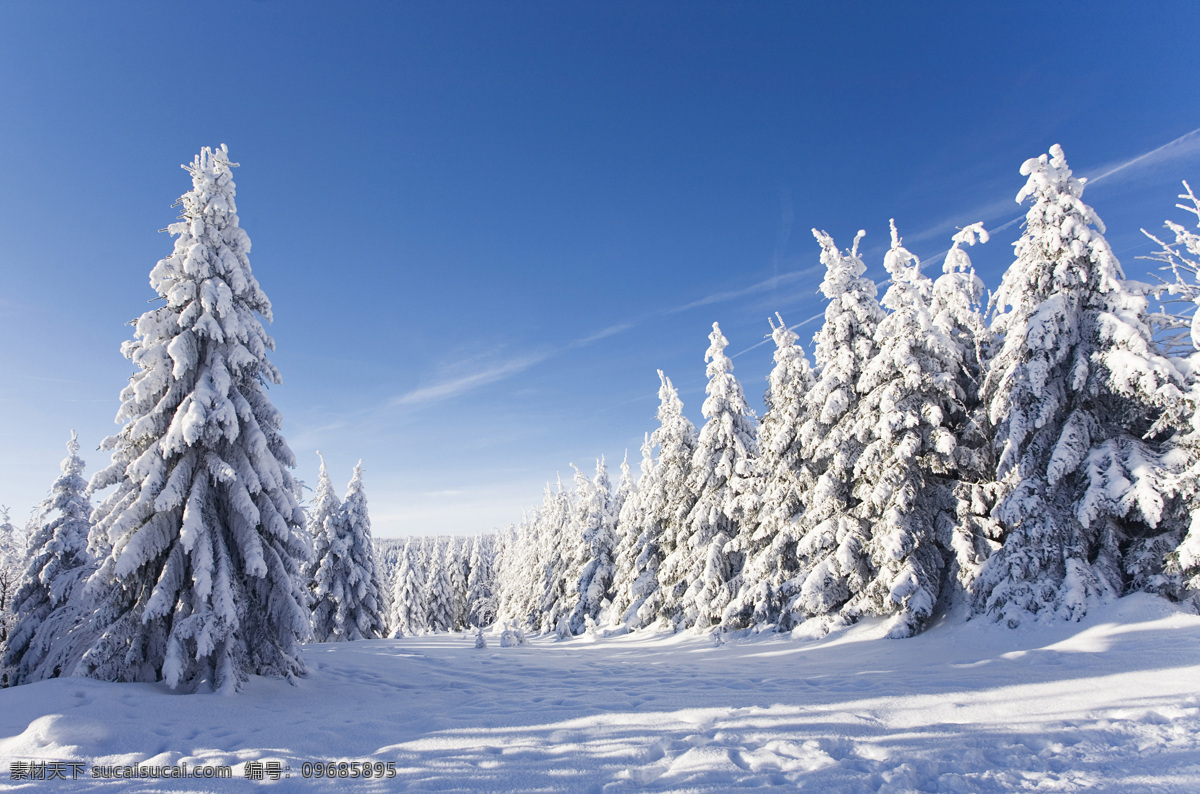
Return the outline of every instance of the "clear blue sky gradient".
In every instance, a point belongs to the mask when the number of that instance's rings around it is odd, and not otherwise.
[[[1138,231],[1184,215],[1173,208],[1181,179],[1200,180],[1200,49],[1200,3],[804,3],[308,3],[265,0],[190,5],[142,2],[6,3],[0,10],[0,374],[0,500],[22,521],[53,480],[72,427],[90,450],[109,432],[131,365],[118,351],[150,297],[147,272],[171,250],[172,202],[191,186],[182,164],[204,146],[229,145],[255,272],[274,305],[281,385],[271,390],[304,480],[315,482],[319,448],[342,484],[361,456],[377,536],[477,532],[517,520],[548,480],[607,454],[613,475],[626,448],[636,469],[642,433],[654,428],[658,367],[674,378],[692,420],[700,423],[707,332],[720,321],[746,392],[757,405],[770,367],[767,318],[777,309],[791,325],[822,313],[818,249],[808,229],[825,228],[845,247],[861,227],[870,273],[881,280],[889,217],[934,274],[955,227],[981,220],[994,229],[1017,217],[1020,163],[1060,142],[1077,174],[1103,177],[1087,190],[1129,275],[1143,277],[1150,245]],[[992,289],[1010,258],[1015,223],[970,252]],[[799,331],[809,352],[815,320]],[[90,472],[107,460],[97,451],[88,456]]]

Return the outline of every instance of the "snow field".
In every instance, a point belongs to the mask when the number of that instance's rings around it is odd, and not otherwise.
[[[717,791],[753,787],[813,791],[1194,791],[1200,789],[1200,620],[1155,597],[1135,595],[1095,610],[1082,623],[1009,629],[982,622],[937,626],[911,640],[885,640],[885,623],[874,619],[810,642],[762,635],[716,642],[709,636],[632,634],[600,639],[535,637],[524,647],[501,648],[496,636],[480,651],[469,633],[305,646],[309,675],[297,684],[255,677],[238,696],[174,694],[162,684],[116,684],[76,678],[52,680],[0,691],[0,791],[44,790],[54,784],[9,781],[11,760],[72,760],[98,764],[223,764],[235,767],[232,781],[65,781],[61,790],[158,791],[342,790],[347,791]],[[395,762],[397,774],[393,780],[303,780],[300,765],[316,760]],[[243,779],[245,762],[276,759],[290,765],[292,778],[275,782]]]

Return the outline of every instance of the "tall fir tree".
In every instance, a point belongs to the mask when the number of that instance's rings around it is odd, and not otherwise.
[[[539,609],[540,624],[538,628],[542,633],[567,631],[566,623],[578,597],[576,589],[581,562],[578,557],[579,545],[579,527],[573,520],[573,501],[570,493],[565,490],[560,478],[555,492],[548,487],[546,491],[547,500],[539,514],[538,531],[540,556],[543,561],[543,572],[541,598]],[[584,477],[582,483],[576,482],[577,489],[581,487],[586,490],[590,485]]]
[[[855,467],[857,514],[871,529],[866,550],[871,559],[872,577],[845,608],[849,614],[895,615],[888,636],[907,637],[921,630],[932,615],[941,592],[944,562],[938,539],[954,524],[955,429],[965,401],[958,379],[965,354],[955,339],[934,325],[931,310],[933,282],[921,273],[919,260],[903,247],[893,220],[891,227],[892,244],[884,262],[892,282],[881,303],[889,312],[877,327],[877,351],[860,378],[858,411],[867,443]]]
[[[872,575],[868,549],[870,526],[856,514],[857,501],[853,493],[856,465],[865,446],[864,427],[859,426],[859,379],[877,353],[876,333],[883,316],[875,284],[863,275],[866,269],[857,249],[865,232],[859,231],[850,250],[841,253],[828,233],[812,230],[822,249],[821,260],[827,270],[820,289],[828,300],[824,324],[815,337],[814,357],[819,373],[810,396],[812,408],[800,431],[801,444],[817,479],[801,521],[796,549],[800,571],[790,607],[795,617],[835,615],[854,593],[862,591]]]
[[[726,609],[722,623],[729,628],[774,625],[784,630],[791,629],[791,612],[783,608],[792,594],[786,586],[798,572],[799,564],[796,554],[798,522],[804,508],[804,499],[813,486],[814,479],[800,441],[799,430],[806,420],[809,409],[808,397],[814,386],[814,376],[797,336],[777,314],[779,325],[771,323],[775,365],[768,379],[769,386],[764,396],[766,411],[759,426],[758,456],[751,461],[753,471],[752,486],[743,494],[741,511],[745,518],[736,539],[737,549],[746,558],[743,570],[738,579],[734,599]]]
[[[683,415],[683,405],[672,382],[659,370],[660,381],[658,418],[659,426],[650,436],[650,444],[659,451],[654,467],[639,480],[639,494],[641,525],[638,529],[629,598],[630,605],[625,616],[625,623],[632,629],[654,624],[661,617],[665,596],[659,579],[661,563],[674,549],[674,541],[695,501],[688,488],[691,464],[697,441],[695,426]]]
[[[224,146],[214,151],[205,147],[187,168],[194,187],[180,198],[184,213],[168,229],[176,238],[173,253],[153,267],[149,283],[165,303],[143,314],[123,352],[139,368],[121,394],[120,431],[101,445],[113,451],[112,464],[93,477],[92,490],[116,486],[94,515],[111,548],[87,588],[101,601],[95,624],[98,634],[77,669],[88,676],[115,681],[164,681],[173,688],[192,689],[205,685],[234,690],[251,674],[292,678],[305,672],[300,646],[310,630],[300,572],[310,552],[303,530],[304,517],[290,472],[295,460],[280,431],[281,417],[266,395],[266,386],[281,381],[265,354],[275,345],[258,318],[271,319],[271,305],[250,270],[250,240],[237,221],[232,164]]]
[[[1176,412],[1177,431],[1171,442],[1173,452],[1170,465],[1177,474],[1172,490],[1189,519],[1181,540],[1163,553],[1152,546],[1143,550],[1146,562],[1152,564],[1160,554],[1166,558],[1164,568],[1157,581],[1153,574],[1144,578],[1146,585],[1200,605],[1200,310],[1200,234],[1177,222],[1168,220],[1164,224],[1174,239],[1166,242],[1143,230],[1160,248],[1148,258],[1162,262],[1173,278],[1164,284],[1168,304],[1159,320],[1165,345],[1180,359],[1180,367],[1186,374],[1185,392]],[[1186,181],[1177,207],[1200,219],[1200,201]]]
[[[498,619],[512,620],[521,625],[530,626],[530,615],[535,576],[535,572],[539,570],[536,539],[533,534],[533,519],[527,509],[523,514],[520,524],[510,526],[507,532],[503,534],[502,553],[498,561],[497,576],[498,606]]]
[[[453,630],[457,631],[465,629],[468,625],[469,612],[468,593],[469,567],[470,554],[469,539],[465,538],[451,537],[450,542],[453,548],[453,558],[448,570],[453,621]]]
[[[306,512],[306,526],[313,548],[313,553],[305,568],[305,579],[311,608],[315,610],[317,606],[318,573],[322,562],[329,555],[331,545],[338,533],[337,523],[342,510],[342,503],[336,493],[323,456],[317,451],[320,464],[317,485],[314,493],[312,507]]]
[[[322,556],[317,560],[314,578],[313,633],[317,642],[348,641],[380,638],[385,630],[381,609],[380,585],[375,566],[367,506],[360,461],[355,468],[345,496],[337,513],[324,521],[323,527],[328,544]]]
[[[448,538],[432,546],[428,564],[425,588],[428,627],[432,632],[453,631],[455,622],[455,602],[450,579],[450,572],[455,563],[456,556],[453,538]]]
[[[615,571],[614,555],[616,543],[615,518],[612,512],[610,484],[604,458],[597,460],[595,478],[588,484],[586,478],[576,468],[576,477],[586,481],[576,491],[581,495],[576,506],[577,522],[580,528],[577,556],[582,562],[576,586],[578,598],[569,618],[570,631],[574,634],[583,634],[589,620],[596,621],[610,602]]]
[[[1146,298],[1125,284],[1121,267],[1103,236],[1104,226],[1093,210],[1081,200],[1083,181],[1072,176],[1060,146],[1054,145],[1048,155],[1026,161],[1020,172],[1029,179],[1016,200],[1032,199],[1014,261],[994,298],[999,311],[992,325],[1004,340],[993,359],[985,393],[991,420],[996,424],[997,470],[1002,496],[995,510],[1005,532],[1002,548],[989,559],[976,581],[977,607],[1013,626],[1034,615],[1079,620],[1093,601],[1123,594],[1128,573],[1123,557],[1135,546],[1172,531],[1159,525],[1164,517],[1167,474],[1155,420],[1178,395],[1176,367],[1157,352],[1147,320]]]
[[[671,553],[665,557],[659,574],[664,594],[663,615],[678,628],[692,627],[707,628],[718,624],[732,598],[731,581],[741,570],[741,553],[726,548],[739,532],[733,517],[736,491],[735,480],[749,476],[749,462],[756,453],[756,419],[747,404],[740,384],[732,374],[733,362],[724,352],[728,342],[714,321],[706,356],[708,383],[702,411],[706,421],[699,434],[691,462],[687,488],[692,504],[678,531]]]
[[[993,430],[982,401],[982,387],[993,336],[983,317],[984,284],[975,272],[969,256],[962,246],[988,242],[989,235],[980,222],[963,227],[954,236],[943,266],[943,274],[934,282],[930,310],[934,327],[959,351],[960,365],[955,377],[962,404],[948,417],[957,441],[954,452],[955,479],[953,491],[955,517],[951,527],[943,527],[938,541],[947,551],[948,568],[944,580],[946,599],[953,609],[963,604],[981,567],[997,547],[1002,530],[991,514],[999,488],[993,480],[995,461],[992,451]]]
[[[72,432],[60,475],[51,486],[50,493],[36,512],[33,520],[24,574],[14,592],[11,604],[15,622],[3,659],[8,684],[15,685],[69,674],[80,657],[87,635],[89,611],[81,596],[82,584],[95,568],[95,563],[87,551],[92,506],[86,492],[87,484],[83,477],[84,463],[78,454],[78,436]]]
[[[0,506],[0,652],[5,648],[16,621],[16,613],[14,607],[14,597],[20,583],[24,559],[25,541],[18,529],[11,523],[8,506]],[[0,676],[4,676],[0,684],[4,684],[7,679],[7,673],[0,671]]]
[[[410,537],[406,541],[401,554],[393,583],[392,600],[392,610],[389,621],[392,637],[414,636],[424,628],[426,610],[423,597],[423,582],[415,558],[418,552]]]
[[[483,535],[476,535],[472,541],[469,562],[469,572],[467,584],[468,625],[477,628],[489,626],[495,621],[497,613],[496,575],[493,557],[494,547]]]
[[[414,625],[418,627],[418,634],[430,630],[429,616],[430,612],[430,594],[426,588],[431,568],[437,561],[435,539],[426,537],[418,540],[414,543],[413,553],[410,559],[413,566],[413,574],[416,579],[420,596],[419,600],[413,602],[413,609],[416,616]]]
[[[639,530],[643,521],[640,490],[632,477],[627,456],[622,463],[620,480],[614,499],[614,510],[616,514],[616,526],[617,544],[614,554],[614,577],[612,586],[613,598],[605,620],[611,624],[621,624],[632,601],[633,574]],[[647,432],[642,449],[641,477],[639,483],[653,467],[649,437]]]

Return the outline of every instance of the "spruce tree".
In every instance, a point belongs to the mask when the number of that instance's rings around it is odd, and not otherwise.
[[[1166,405],[1178,398],[1177,373],[1171,362],[1157,352],[1147,320],[1146,298],[1125,284],[1121,267],[1103,236],[1104,226],[1094,211],[1081,200],[1083,181],[1073,177],[1059,145],[1044,156],[1026,161],[1020,172],[1029,178],[1016,200],[1032,199],[1014,261],[995,296],[998,312],[992,326],[1005,338],[992,362],[985,393],[991,420],[996,423],[997,469],[1002,495],[995,511],[1004,528],[1003,547],[989,559],[976,582],[977,608],[1013,626],[1034,615],[1079,620],[1091,601],[1122,595],[1126,587],[1125,552],[1162,534],[1167,487],[1162,443],[1154,423]]]
[[[1187,375],[1184,395],[1175,412],[1176,433],[1171,440],[1172,453],[1169,465],[1176,474],[1172,493],[1180,503],[1185,521],[1179,532],[1183,539],[1170,544],[1165,554],[1151,546],[1142,549],[1143,564],[1151,570],[1149,576],[1141,576],[1139,586],[1160,590],[1180,598],[1189,598],[1195,603],[1200,603],[1200,311],[1200,234],[1177,222],[1167,220],[1164,225],[1174,238],[1168,243],[1143,230],[1160,248],[1148,258],[1164,263],[1164,269],[1172,274],[1172,280],[1163,284],[1168,296],[1158,321],[1163,328],[1162,343],[1174,353]],[[1200,201],[1186,182],[1177,206],[1200,219]],[[1166,557],[1164,569],[1157,577],[1153,573],[1153,565],[1159,555]]]
[[[791,613],[783,608],[791,594],[785,586],[798,572],[799,564],[796,554],[798,522],[814,479],[801,445],[799,430],[806,420],[809,408],[808,397],[814,386],[813,372],[796,335],[777,314],[779,325],[770,322],[776,349],[764,401],[766,411],[759,426],[757,458],[752,459],[753,485],[743,496],[742,513],[746,516],[734,542],[746,561],[738,580],[734,599],[726,609],[722,623],[729,628],[775,625],[784,630],[791,629]]]
[[[628,452],[626,451],[620,467],[620,475],[616,489],[613,493],[611,503],[611,512],[613,516],[619,516],[624,504],[634,493],[635,487],[628,461]]]
[[[633,480],[627,458],[622,462],[620,482],[613,502],[617,517],[615,530],[617,537],[617,545],[614,554],[614,577],[612,586],[613,598],[607,617],[610,624],[621,624],[632,601],[633,570],[639,533],[643,518],[639,485],[653,466],[648,432],[642,447],[641,477],[636,485]]]
[[[414,636],[424,628],[425,605],[422,595],[424,582],[420,577],[414,558],[417,552],[410,536],[406,541],[401,554],[395,576],[392,593],[392,610],[389,621],[392,637]]]
[[[732,373],[733,364],[724,351],[728,342],[714,321],[706,356],[708,383],[702,411],[706,421],[699,434],[691,463],[687,488],[692,504],[679,530],[671,552],[664,559],[659,575],[664,594],[663,614],[679,628],[696,626],[702,628],[718,625],[731,597],[731,581],[741,568],[741,554],[727,552],[726,547],[739,533],[732,516],[735,494],[734,479],[749,475],[748,463],[756,453],[754,417],[745,400],[742,388]]]
[[[418,583],[419,599],[414,601],[412,607],[415,621],[416,633],[424,633],[430,629],[429,617],[430,611],[430,595],[426,588],[431,567],[436,561],[436,546],[433,538],[424,537],[416,540],[410,560],[413,567],[413,575]]]
[[[20,582],[23,567],[25,542],[18,530],[11,522],[9,515],[9,508],[0,505],[0,652],[4,649],[16,620],[14,605],[14,597]]]
[[[444,543],[436,543],[431,547],[424,590],[426,599],[428,628],[434,632],[454,630],[455,608],[450,579],[450,569],[454,565],[456,557],[453,538],[447,538]]]
[[[539,515],[537,530],[539,545],[539,556],[542,561],[542,583],[540,603],[538,607],[539,629],[542,633],[557,632],[565,623],[574,607],[578,594],[576,589],[580,564],[578,557],[578,525],[573,522],[571,496],[564,488],[560,478],[555,492],[547,486],[545,501]],[[585,490],[591,486],[584,477],[582,483],[576,480],[576,486]]]
[[[61,469],[62,473],[51,486],[50,494],[35,513],[24,573],[12,596],[11,606],[15,623],[2,661],[10,684],[15,685],[69,674],[82,652],[81,646],[85,641],[89,611],[81,596],[82,584],[96,567],[87,550],[91,508],[83,477],[84,463],[78,454],[79,446],[77,436],[73,431]]]
[[[518,526],[510,521],[507,527],[497,532],[491,550],[492,583],[494,612],[491,623],[497,623],[512,616],[512,605],[516,588],[514,582],[510,581],[509,572],[512,568],[512,561],[516,554],[518,538]]]
[[[358,628],[364,638],[377,638],[385,635],[383,587],[379,574],[364,485],[361,459],[356,465],[343,502],[343,509],[351,539],[352,557],[359,573],[356,582],[356,596],[360,591],[359,602]]]
[[[988,242],[989,236],[980,222],[963,227],[952,238],[953,245],[946,255],[942,275],[934,282],[930,311],[934,328],[957,349],[960,363],[955,378],[962,404],[948,417],[956,440],[954,454],[955,478],[953,486],[954,514],[953,526],[940,528],[939,542],[947,551],[948,568],[944,580],[949,603],[959,605],[970,590],[981,567],[997,547],[1001,532],[998,522],[990,515],[999,489],[992,479],[995,463],[992,447],[993,430],[982,401],[982,389],[988,357],[995,341],[983,317],[984,286],[962,246]]]
[[[361,460],[356,466],[346,494],[337,513],[322,523],[328,545],[316,564],[313,615],[313,633],[318,642],[345,641],[380,638],[384,633],[384,624],[381,612],[380,585],[376,571],[370,529],[370,523],[362,477]]]
[[[895,615],[888,636],[907,637],[919,631],[930,618],[941,591],[944,562],[939,542],[940,531],[953,525],[956,436],[954,430],[965,399],[958,382],[965,354],[956,341],[934,325],[931,310],[933,282],[921,273],[919,260],[903,247],[893,221],[891,228],[892,245],[884,260],[892,282],[881,303],[890,313],[877,325],[877,351],[860,378],[858,411],[867,443],[855,467],[857,514],[871,529],[867,549],[874,575],[861,591],[855,594],[845,610],[850,614]]]
[[[335,491],[323,457],[318,450],[320,465],[317,484],[311,508],[307,511],[306,520],[307,531],[313,545],[313,552],[305,571],[305,577],[311,609],[316,611],[318,607],[318,576],[322,563],[329,555],[332,542],[338,535],[337,523],[342,510],[342,503]],[[326,632],[322,629],[317,631],[317,641],[325,641]],[[323,626],[325,621],[323,616],[321,622]]]
[[[453,548],[453,557],[448,571],[450,586],[451,605],[453,617],[453,630],[457,631],[465,629],[468,625],[469,610],[468,597],[469,563],[469,540],[465,538],[451,537],[450,542]]]
[[[303,529],[304,518],[290,472],[296,461],[280,433],[281,417],[266,395],[266,387],[281,380],[266,354],[275,345],[258,318],[271,319],[271,305],[250,270],[250,240],[237,221],[232,164],[224,146],[214,151],[205,147],[187,168],[194,187],[182,196],[183,215],[167,228],[176,238],[173,253],[153,267],[149,281],[164,303],[142,315],[122,352],[139,368],[121,394],[121,431],[101,444],[113,452],[112,464],[92,478],[92,490],[116,486],[93,516],[112,547],[88,586],[101,602],[94,624],[99,636],[83,656],[80,673],[113,681],[164,681],[173,688],[193,689],[204,684],[234,690],[251,674],[292,678],[305,672],[299,647],[310,631],[300,570],[310,553]]]
[[[493,557],[494,544],[489,543],[487,538],[481,535],[476,535],[471,545],[467,587],[468,621],[469,625],[478,628],[489,626],[495,621],[497,613],[496,575]]]
[[[650,436],[650,444],[659,451],[655,466],[639,480],[639,501],[641,521],[635,546],[629,598],[630,606],[625,615],[625,622],[631,629],[649,626],[661,617],[664,597],[659,577],[662,562],[674,549],[674,542],[694,501],[688,489],[688,482],[693,454],[696,447],[696,429],[683,413],[683,406],[671,381],[659,370],[660,381],[658,418],[659,426]]]
[[[866,269],[857,250],[864,231],[859,232],[849,252],[839,251],[829,234],[812,230],[822,248],[821,260],[827,271],[820,289],[828,300],[824,324],[815,337],[814,357],[819,374],[809,399],[812,408],[800,430],[801,444],[817,479],[801,521],[796,551],[800,567],[790,608],[796,617],[836,614],[854,593],[861,591],[873,575],[869,557],[870,526],[856,514],[857,501],[853,493],[856,465],[865,445],[858,406],[860,377],[877,353],[876,332],[883,315],[874,282],[863,276]]]
[[[577,556],[582,564],[575,588],[578,598],[569,618],[570,631],[574,634],[582,634],[588,620],[595,621],[610,602],[615,571],[614,551],[616,545],[615,518],[612,512],[610,485],[604,459],[602,456],[597,462],[595,477],[590,484],[577,468],[576,477],[585,481],[577,491],[580,495],[576,508],[577,523],[580,528]]]
[[[529,622],[529,605],[531,598],[533,572],[537,570],[537,551],[529,510],[523,510],[521,524],[511,525],[501,536],[501,551],[497,560],[496,586],[497,592],[497,620],[514,620],[527,626]]]

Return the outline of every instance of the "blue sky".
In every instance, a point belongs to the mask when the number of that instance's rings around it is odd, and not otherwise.
[[[692,421],[700,422],[707,334],[720,321],[746,392],[758,404],[770,366],[767,317],[778,310],[791,325],[822,313],[815,225],[847,246],[861,227],[870,272],[881,280],[889,217],[934,273],[955,227],[981,220],[993,229],[1019,217],[1020,163],[1060,142],[1077,174],[1100,178],[1086,192],[1130,276],[1144,275],[1150,245],[1139,233],[1172,216],[1180,179],[1200,183],[1199,3],[957,3],[310,3],[265,0],[188,5],[157,3],[8,3],[0,7],[0,328],[0,501],[22,520],[54,478],[72,427],[88,450],[116,428],[117,397],[132,368],[118,350],[151,297],[146,274],[171,248],[172,202],[191,185],[180,166],[203,146],[228,145],[237,170],[239,215],[254,244],[251,262],[274,307],[275,356],[285,382],[271,391],[304,480],[315,482],[319,448],[341,484],[362,457],[376,535],[472,533],[519,519],[521,506],[538,503],[543,482],[606,455],[614,472],[626,448],[636,469],[642,434],[654,428],[658,367],[675,380]],[[1015,223],[970,253],[992,289],[1010,258]],[[799,331],[807,349],[815,321]],[[107,459],[94,451],[90,472]]]

